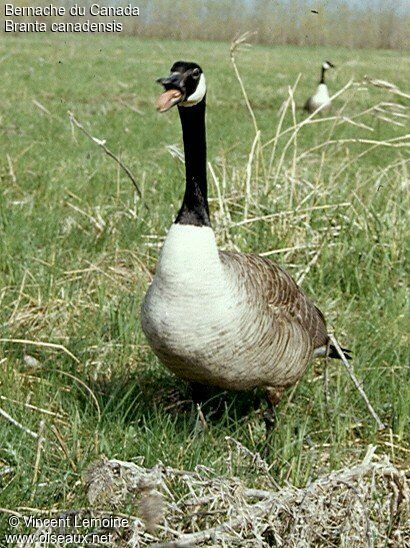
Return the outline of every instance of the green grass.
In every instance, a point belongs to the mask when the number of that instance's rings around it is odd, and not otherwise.
[[[250,396],[228,397],[224,414],[202,431],[194,406],[178,403],[190,397],[188,389],[157,362],[140,330],[139,309],[161,241],[175,215],[183,193],[183,167],[164,146],[182,142],[176,111],[159,117],[153,104],[159,89],[154,79],[165,74],[177,58],[197,60],[207,73],[209,159],[219,179],[225,211],[229,210],[233,224],[224,228],[215,186],[210,178],[211,206],[220,246],[258,253],[295,246],[295,250],[272,255],[298,277],[326,240],[302,285],[314,297],[342,344],[352,349],[357,376],[388,429],[381,435],[341,364],[330,364],[330,413],[326,410],[323,388],[323,363],[313,363],[290,399],[284,398],[269,458],[276,479],[304,485],[309,479],[362,456],[368,443],[376,443],[399,467],[405,464],[409,406],[405,310],[406,282],[404,247],[406,232],[406,149],[379,146],[359,158],[372,145],[356,143],[330,145],[305,156],[292,168],[293,157],[329,139],[359,138],[380,141],[404,136],[407,128],[380,120],[371,113],[358,119],[374,131],[344,123],[333,129],[332,121],[306,127],[298,133],[297,146],[290,146],[276,180],[277,167],[289,134],[279,141],[271,176],[266,173],[271,146],[254,162],[249,218],[299,207],[310,211],[237,226],[244,216],[246,163],[255,133],[229,59],[227,44],[190,42],[142,41],[126,38],[60,36],[0,38],[1,103],[0,108],[0,320],[2,339],[24,339],[64,345],[78,361],[62,350],[12,342],[0,342],[0,407],[34,433],[45,419],[44,441],[36,484],[32,484],[38,443],[0,416],[0,470],[11,469],[0,477],[1,507],[74,508],[87,504],[80,481],[89,463],[102,455],[128,460],[141,456],[148,467],[159,461],[188,470],[200,462],[227,474],[227,436],[234,437],[254,452],[264,449],[264,427],[258,409],[242,410]],[[294,96],[301,105],[315,86],[321,60],[329,57],[339,68],[329,74],[329,87],[334,93],[352,77],[359,82],[365,75],[393,82],[403,91],[410,74],[400,52],[284,47],[258,47],[238,54],[238,63],[264,142],[275,136],[279,108],[299,73],[303,73]],[[343,114],[350,117],[384,100],[404,105],[404,99],[378,88],[351,90],[335,102],[333,114],[347,101]],[[70,109],[95,137],[106,139],[107,145],[131,168],[143,190],[143,200],[149,211],[136,199],[130,181],[100,149],[77,130],[71,132],[67,114]],[[233,472],[257,484],[258,472],[237,459]],[[25,403],[54,412],[58,417],[25,407]],[[293,125],[289,108],[282,128]],[[43,112],[33,101],[42,104],[50,114]],[[350,204],[327,209],[322,205]],[[393,118],[404,124],[407,118]]]

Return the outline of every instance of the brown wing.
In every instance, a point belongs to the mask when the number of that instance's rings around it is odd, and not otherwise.
[[[247,254],[227,252],[220,252],[221,261],[227,266],[234,269],[239,274],[238,278],[243,280],[248,292],[251,292],[250,298],[261,299],[279,311],[285,312],[298,321],[311,337],[313,348],[317,348],[326,345],[328,341],[328,337],[325,320],[322,313],[302,291],[293,279],[283,268],[269,260],[253,254]]]
[[[304,105],[303,109],[306,111],[309,111],[307,112],[312,113],[314,110],[312,103],[312,97],[309,97],[305,104]]]

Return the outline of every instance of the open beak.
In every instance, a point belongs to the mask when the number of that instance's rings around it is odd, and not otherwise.
[[[183,101],[184,93],[181,87],[181,75],[177,74],[172,74],[168,77],[156,79],[158,80],[156,81],[164,86],[165,90],[158,98],[156,103],[156,107],[159,112],[162,113],[167,111],[174,106]]]
[[[167,111],[174,106],[182,101],[182,91],[175,89],[168,89],[163,92],[158,98],[156,103],[156,107],[159,113],[163,113]]]

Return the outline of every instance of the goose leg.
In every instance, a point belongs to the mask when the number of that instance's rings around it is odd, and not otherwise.
[[[279,403],[283,395],[284,388],[280,387],[268,387],[266,390],[266,396],[267,408],[264,413],[263,416],[265,422],[266,432],[266,437],[267,447],[271,435],[276,425],[276,407]]]
[[[217,392],[215,388],[201,383],[192,382],[190,383],[192,400],[195,405],[200,406],[205,416],[211,417],[215,418],[222,415],[224,407],[222,398],[217,396]]]
[[[209,387],[203,384],[195,382],[190,383],[192,399],[193,403],[198,404],[203,404],[207,402],[211,395],[211,391]]]

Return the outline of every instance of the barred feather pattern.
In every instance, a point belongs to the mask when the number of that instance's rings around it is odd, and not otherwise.
[[[234,272],[236,277],[246,291],[252,303],[258,298],[269,306],[269,313],[276,315],[282,315],[289,321],[297,320],[309,334],[314,350],[328,343],[328,336],[324,315],[303,292],[289,274],[277,264],[267,259],[254,254],[220,252],[220,257],[223,264]]]

